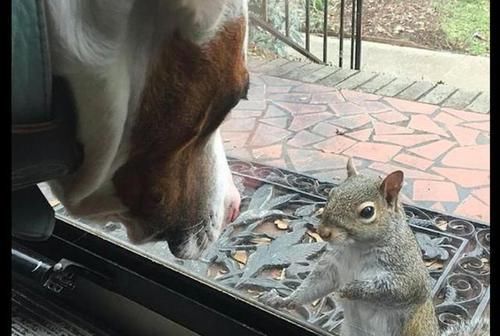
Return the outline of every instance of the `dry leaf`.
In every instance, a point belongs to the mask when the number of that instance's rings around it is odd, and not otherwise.
[[[426,261],[425,263],[426,267],[430,270],[438,270],[442,269],[444,265],[442,261],[436,260],[432,260],[430,261]]]
[[[274,221],[278,229],[283,230],[287,230],[288,228],[288,222],[286,220],[278,219]]]
[[[258,245],[267,244],[271,242],[271,239],[267,237],[256,237],[251,239],[251,242]]]
[[[322,215],[324,211],[324,207],[320,208],[315,212],[316,217],[317,216],[318,216]]]
[[[284,269],[273,269],[269,272],[271,273],[271,277],[274,279],[279,280],[281,278],[282,274],[282,273]]]
[[[318,233],[313,233],[315,232],[308,231],[307,234],[311,237],[317,242],[323,242],[324,240],[320,237]]]
[[[281,271],[281,273],[278,279],[279,280],[283,280],[285,276],[285,269],[284,267]]]
[[[234,259],[240,263],[244,265],[246,264],[248,257],[248,255],[246,251],[243,251],[239,250],[241,251],[236,251],[233,256],[233,260]]]
[[[445,231],[446,231],[448,223],[449,222],[443,219],[441,219],[436,221],[436,225],[440,230]]]

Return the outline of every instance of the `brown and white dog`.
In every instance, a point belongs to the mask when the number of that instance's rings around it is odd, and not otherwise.
[[[110,220],[121,221],[126,227],[130,241],[137,244],[166,239],[173,254],[182,258],[196,258],[209,243],[217,238],[223,225],[237,216],[241,197],[233,183],[224,152],[219,126],[230,111],[246,93],[250,81],[246,67],[247,23],[247,0],[46,0],[45,5],[49,28],[49,39],[54,74],[66,77],[73,91],[78,111],[78,138],[84,149],[83,165],[70,177],[49,183],[53,192],[73,215],[104,223]]]

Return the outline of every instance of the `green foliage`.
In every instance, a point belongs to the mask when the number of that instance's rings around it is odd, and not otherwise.
[[[282,57],[286,57],[287,54],[285,49],[286,45],[264,30],[252,24],[249,31],[249,39],[260,47],[271,51]],[[269,23],[276,29],[285,35],[285,5],[283,0],[267,0],[267,18]],[[302,22],[301,15],[297,15],[300,11],[299,3],[296,1],[290,1],[289,8],[290,12],[289,19],[289,37],[295,42],[301,45],[304,43],[300,30]],[[260,17],[262,12],[261,6],[263,2],[260,0],[249,0],[249,10]],[[319,2],[323,0],[315,0]]]
[[[466,50],[474,55],[479,55],[488,54],[490,49],[490,17],[489,10],[490,0],[448,0],[436,5],[442,14],[441,26],[451,43]]]

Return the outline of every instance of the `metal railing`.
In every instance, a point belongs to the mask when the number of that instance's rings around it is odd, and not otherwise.
[[[329,32],[328,28],[329,0],[324,0],[322,10],[323,22],[322,26],[323,46],[322,60],[311,52],[311,23],[311,0],[305,0],[305,22],[304,27],[305,41],[305,45],[303,46],[294,41],[290,36],[290,0],[284,0],[284,7],[285,33],[281,32],[268,21],[268,0],[261,0],[260,9],[261,10],[249,13],[250,22],[271,34],[278,39],[312,61],[318,63],[328,63],[328,44]],[[350,68],[359,70],[361,63],[362,25],[362,12],[363,0],[352,0],[350,32],[351,42]],[[339,68],[344,66],[344,47],[345,11],[346,5],[345,0],[337,0],[340,1],[338,40],[339,38],[338,63]]]

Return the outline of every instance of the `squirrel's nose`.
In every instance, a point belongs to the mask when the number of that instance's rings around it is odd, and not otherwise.
[[[331,230],[325,227],[321,227],[321,225],[318,229],[318,233],[322,239],[327,240],[331,237]]]

